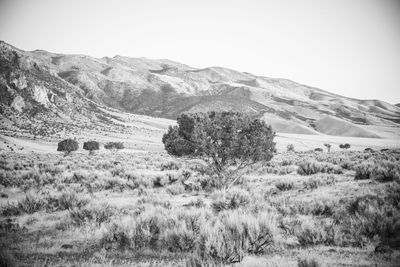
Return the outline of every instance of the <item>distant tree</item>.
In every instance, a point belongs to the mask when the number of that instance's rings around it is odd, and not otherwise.
[[[205,162],[209,170],[212,170],[211,176],[216,179],[214,185],[219,188],[229,188],[241,177],[240,172],[244,168],[257,162],[266,162],[272,159],[275,148],[275,144],[273,141],[275,134],[270,127],[263,121],[255,119],[241,113],[231,112],[207,112],[209,113],[182,114],[177,118],[178,125],[174,127],[170,126],[167,133],[162,138],[166,151],[171,155],[179,157],[195,158],[200,159]]]
[[[344,149],[349,149],[351,147],[350,144],[346,143],[347,144],[341,144],[340,143],[339,148]]]
[[[321,148],[315,148],[314,151],[317,152],[323,152],[323,149]]]
[[[326,143],[326,144],[323,145],[327,148],[328,153],[329,153],[331,148],[331,144]]]
[[[66,139],[58,143],[58,146],[57,151],[60,151],[65,153],[65,155],[69,155],[72,152],[78,150],[78,143],[76,140],[72,139]]]
[[[294,145],[292,144],[288,144],[287,147],[287,152],[294,152],[295,150]]]
[[[375,151],[371,148],[366,148],[365,147],[364,152],[371,152],[371,153]]]
[[[83,147],[84,150],[88,150],[90,155],[94,154],[95,149],[96,150],[99,150],[99,142],[95,141],[86,141],[88,142],[84,142]]]
[[[122,142],[109,142],[104,145],[105,150],[106,149],[108,149],[114,152],[116,152],[122,149],[124,149],[124,146]]]

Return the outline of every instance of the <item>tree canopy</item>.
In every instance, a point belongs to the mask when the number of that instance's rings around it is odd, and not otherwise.
[[[78,150],[78,143],[76,140],[72,139],[66,139],[58,143],[58,146],[57,151],[60,151],[65,152],[66,155],[70,154],[73,150],[74,151]]]
[[[93,154],[93,151],[98,150],[99,150],[99,142],[95,141],[86,141],[88,142],[84,142],[83,147],[83,149],[87,150],[91,153],[89,154]]]
[[[265,162],[271,159],[275,150],[275,144],[273,141],[275,134],[270,127],[265,122],[241,113],[231,112],[210,112],[208,113],[182,114],[177,118],[178,125],[169,127],[168,131],[162,138],[166,151],[171,155],[179,157],[184,157],[199,158],[205,161],[212,169],[217,176],[221,185],[229,187],[231,183],[235,183],[237,171],[257,162],[263,161]]]

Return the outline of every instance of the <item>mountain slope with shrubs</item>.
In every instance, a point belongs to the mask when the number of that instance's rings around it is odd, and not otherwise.
[[[121,56],[97,58],[81,55],[67,55],[38,50],[26,52],[1,41],[0,53],[1,77],[0,81],[2,114],[9,120],[2,121],[3,126],[8,129],[23,128],[28,118],[47,125],[37,131],[51,131],[58,132],[69,125],[90,125],[107,120],[114,121],[109,113],[98,107],[106,107],[126,112],[175,119],[183,112],[191,112],[217,110],[245,112],[264,118],[268,124],[282,132],[306,134],[316,134],[323,133],[344,136],[367,137],[386,137],[381,131],[393,131],[398,135],[400,119],[400,108],[378,100],[361,100],[348,98],[288,80],[264,77],[219,67],[199,69],[168,60],[155,60],[143,58],[130,58]]]

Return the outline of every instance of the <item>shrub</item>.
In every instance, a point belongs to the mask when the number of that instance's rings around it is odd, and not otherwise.
[[[88,142],[84,142],[83,147],[84,150],[88,150],[89,152],[89,154],[93,154],[95,150],[99,150],[99,142],[95,141],[86,141]]]
[[[317,162],[313,160],[305,160],[301,162],[300,161],[297,171],[298,174],[303,175],[310,175],[315,174],[319,172],[326,173],[340,174],[343,173],[343,172],[340,166],[335,165],[328,163],[323,163]]]
[[[292,144],[288,144],[287,147],[287,152],[294,152],[295,150],[294,145]]]
[[[210,113],[181,114],[178,118],[178,126],[170,127],[168,131],[162,138],[166,151],[171,155],[181,157],[185,156],[202,159],[216,175],[217,183],[218,188],[228,188],[234,184],[240,176],[239,171],[248,166],[260,161],[269,161],[272,157],[275,150],[274,133],[271,128],[262,121],[257,119],[253,119],[246,115],[240,113],[228,112],[208,112]]]
[[[340,143],[339,148],[344,149],[348,149],[352,146],[351,145],[347,143],[345,144],[341,144]]]
[[[46,208],[50,211],[65,210],[83,207],[84,206],[89,203],[89,199],[78,196],[75,192],[64,192],[62,193],[57,195],[53,195],[46,198],[47,204]]]
[[[175,210],[167,210],[161,207],[154,207],[150,207],[137,215],[120,218],[108,226],[101,240],[101,245],[106,248],[129,248],[137,250],[146,249],[152,249],[158,251],[167,250],[173,252],[183,252],[192,253],[199,261],[208,262],[213,266],[220,264],[229,264],[241,261],[245,253],[258,254],[264,253],[267,247],[273,244],[276,236],[277,229],[274,215],[266,212],[259,213],[255,215],[241,211],[224,211],[217,216],[213,216],[205,211],[200,211],[191,209],[179,211]]]
[[[78,225],[82,225],[83,223],[93,221],[98,225],[99,225],[110,220],[111,216],[115,214],[115,209],[108,205],[107,204],[103,205],[93,205],[95,204],[84,207],[76,207],[70,211],[70,216],[74,223]]]
[[[170,162],[164,163],[161,164],[161,171],[168,170],[179,170],[180,168],[179,164],[175,163],[177,162],[171,161]]]
[[[230,189],[232,190],[215,192],[213,196],[213,198],[212,207],[215,212],[219,212],[225,210],[232,209],[236,209],[240,207],[244,207],[250,203],[250,196],[248,192],[244,190],[240,189]]]
[[[47,204],[45,200],[37,196],[31,194],[27,194],[23,199],[19,201],[15,204],[9,204],[5,207],[3,208],[2,213],[3,216],[17,216],[25,213],[30,214],[34,213],[45,208]]]
[[[293,189],[294,185],[293,182],[280,182],[276,184],[275,183],[276,188],[280,190],[281,191],[287,191]]]
[[[315,148],[314,151],[317,152],[323,152],[323,149],[321,148]]]
[[[57,151],[60,151],[65,153],[65,155],[67,155],[74,151],[78,150],[78,143],[76,140],[72,139],[66,139],[58,143],[58,146]]]
[[[400,165],[399,167],[400,162],[396,162],[396,163],[388,161],[382,161],[382,162],[375,164],[372,174],[373,178],[374,179],[381,182],[387,182],[397,180],[395,181],[400,181]]]
[[[304,182],[303,183],[305,189],[312,190],[318,188],[319,184],[317,179],[313,178],[311,178]]]
[[[356,180],[369,179],[374,179],[381,182],[395,181],[393,180],[400,181],[400,168],[398,162],[396,163],[389,161],[383,161],[376,163],[363,163],[355,167],[356,172],[355,177]]]
[[[361,164],[356,166],[355,169],[355,179],[358,180],[370,179],[371,177],[373,166],[372,164],[368,163],[363,163]]]
[[[300,162],[297,172],[298,174],[303,175],[308,175],[315,174],[322,171],[322,165],[316,161],[306,160],[307,161]]]
[[[122,142],[109,142],[104,145],[104,148],[110,150],[114,152],[116,152],[122,149],[124,149],[124,146]]]
[[[300,267],[319,267],[320,265],[316,259],[312,258],[299,258],[297,261],[297,266]]]

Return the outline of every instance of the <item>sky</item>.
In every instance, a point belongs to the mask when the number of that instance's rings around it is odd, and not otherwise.
[[[98,0],[0,0],[0,39],[24,50],[42,49],[52,52],[71,54],[84,54],[97,57],[120,55],[124,56],[171,59],[198,68],[221,66],[262,76],[288,79],[345,96],[362,99],[380,99],[393,104],[400,103],[400,0],[219,0],[116,0],[112,1]]]

